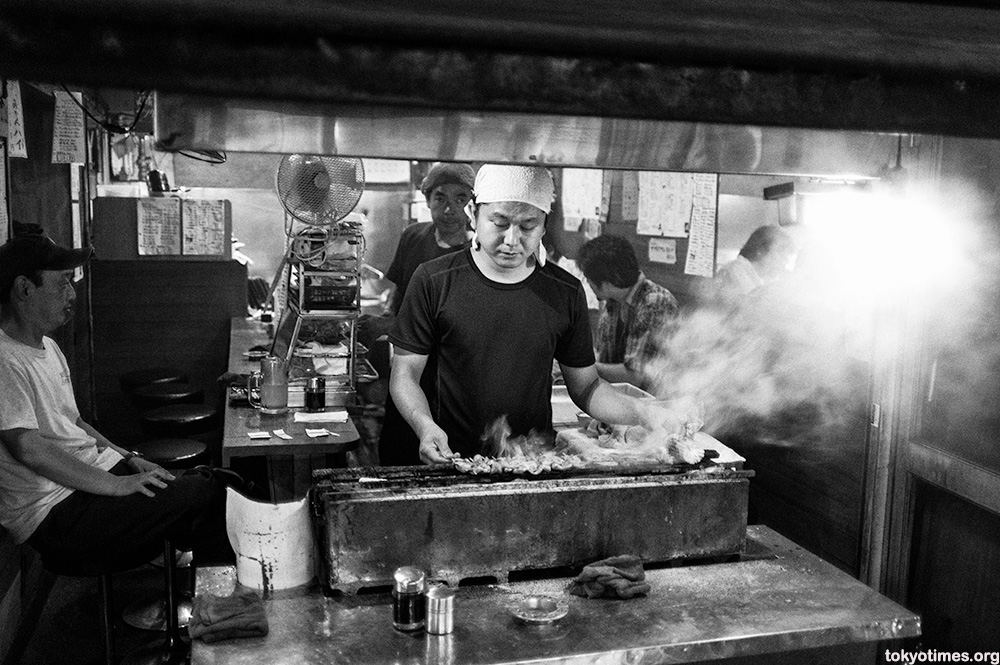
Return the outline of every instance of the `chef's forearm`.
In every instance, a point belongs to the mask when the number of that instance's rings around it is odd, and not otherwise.
[[[591,392],[585,411],[592,417],[602,422],[617,425],[643,425],[647,422],[644,406],[640,400],[622,393],[605,381],[601,381]]]
[[[426,356],[419,356],[405,352],[398,352],[393,359],[392,370],[390,374],[390,392],[397,409],[419,438],[423,437],[429,427],[434,425],[428,401],[420,385],[420,380],[426,361]]]

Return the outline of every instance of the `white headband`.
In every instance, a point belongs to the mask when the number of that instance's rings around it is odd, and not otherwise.
[[[476,204],[504,201],[514,201],[526,203],[537,207],[546,214],[550,213],[554,195],[554,186],[551,176],[547,170],[539,166],[527,166],[484,164],[478,171],[475,182],[474,192]]]

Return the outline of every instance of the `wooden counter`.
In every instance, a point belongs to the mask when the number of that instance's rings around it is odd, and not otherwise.
[[[861,653],[874,663],[875,642],[919,636],[921,618],[762,525],[749,527],[746,552],[741,561],[648,570],[645,577],[652,589],[647,596],[626,601],[583,598],[565,595],[566,578],[458,588],[454,612],[454,633],[441,637],[393,630],[389,594],[325,597],[317,590],[286,590],[264,601],[270,632],[266,637],[237,639],[211,644],[193,640],[192,665],[234,665],[256,663],[294,663],[302,665],[401,663],[476,663],[480,665],[555,662],[588,665],[683,663],[758,656],[760,663],[791,663],[805,660],[779,659],[774,655],[808,649],[839,647],[840,662],[861,662]],[[555,595],[568,600],[569,614],[554,624],[533,626],[520,623],[508,611],[512,604],[529,594]],[[228,595],[236,585],[234,567],[198,569],[195,592]],[[815,656],[824,651],[811,652],[810,662],[825,662]]]
[[[227,466],[233,458],[259,456],[267,457],[271,500],[284,501],[305,496],[311,483],[312,469],[330,466],[330,462],[338,466],[346,466],[346,452],[358,448],[360,436],[350,417],[343,422],[303,423],[295,422],[295,408],[279,415],[262,414],[259,410],[244,404],[227,404],[225,410],[222,455],[223,466]],[[251,347],[270,344],[270,325],[238,316],[231,321],[228,372],[245,375],[260,368],[259,360],[247,360],[243,354]],[[311,439],[304,430],[324,428],[333,434]],[[250,439],[248,432],[266,431],[272,435],[269,439]],[[280,429],[293,438],[286,440],[275,435],[274,430]],[[347,414],[341,406],[327,411]]]

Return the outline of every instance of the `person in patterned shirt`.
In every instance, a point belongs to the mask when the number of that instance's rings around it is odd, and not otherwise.
[[[603,235],[586,242],[579,251],[577,262],[585,278],[603,305],[599,319],[597,337],[597,369],[601,378],[610,382],[627,382],[642,388],[646,382],[644,371],[647,361],[657,354],[659,338],[666,333],[666,327],[677,315],[679,308],[677,301],[670,291],[646,278],[639,268],[637,257],[630,243],[624,238],[612,235]]]

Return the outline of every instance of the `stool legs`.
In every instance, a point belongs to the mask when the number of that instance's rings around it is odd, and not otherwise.
[[[112,578],[111,574],[102,574],[98,578],[101,612],[101,621],[104,645],[106,665],[117,665],[116,643],[114,637],[114,628]]]
[[[176,592],[176,562],[173,545],[168,539],[164,541],[164,577],[166,589],[166,614],[167,628],[166,637],[164,641],[149,645],[130,655],[123,661],[123,665],[170,665],[186,663],[189,653],[189,645],[181,639],[178,617],[178,604]]]

